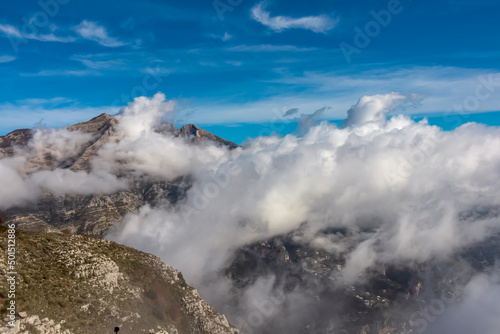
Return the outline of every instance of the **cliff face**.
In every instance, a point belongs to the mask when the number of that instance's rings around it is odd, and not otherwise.
[[[90,234],[102,237],[112,225],[122,219],[127,213],[136,211],[142,206],[147,203],[154,206],[158,200],[164,199],[174,204],[189,188],[189,184],[182,178],[169,182],[145,178],[131,179],[129,183],[131,186],[128,190],[111,194],[71,195],[56,195],[47,192],[35,203],[27,206],[14,208],[5,211],[11,222],[15,223],[20,228],[26,230],[80,234]]]
[[[201,299],[195,289],[186,284],[180,273],[165,264],[157,257],[105,240],[88,236],[24,232],[17,230],[17,284],[16,307],[18,315],[14,329],[3,325],[0,329],[0,333],[100,333],[111,332],[115,326],[121,327],[120,333],[228,333],[238,333],[225,318]],[[4,278],[7,271],[6,258],[7,232],[3,226],[0,235],[0,274]],[[3,304],[7,299],[7,289],[3,281],[0,290],[0,298]],[[6,317],[6,310],[2,309],[2,318]]]
[[[264,277],[274,277],[270,295],[289,296],[281,299],[270,298],[262,305],[270,310],[257,326],[250,316],[238,323],[241,332],[269,333],[370,333],[379,334],[400,333],[409,334],[426,332],[427,326],[454,303],[458,303],[464,294],[464,288],[473,276],[491,271],[495,267],[500,249],[500,236],[496,235],[452,257],[417,263],[408,263],[397,266],[380,267],[364,273],[359,281],[347,283],[342,278],[346,261],[345,257],[326,252],[303,242],[297,241],[297,232],[250,244],[237,250],[232,261],[225,270],[225,274],[233,283],[234,291],[244,291]],[[236,292],[234,297],[224,304],[214,305],[231,319],[238,318],[231,312],[239,307]],[[300,304],[300,311],[287,312]],[[272,312],[280,313],[280,317],[273,317]],[[322,231],[326,235],[337,231]],[[300,300],[295,298],[293,294],[300,294]]]
[[[0,154],[3,154],[7,156],[12,156],[14,151],[14,146],[25,146],[31,137],[31,130],[27,129],[19,129],[12,132],[4,136],[0,136]]]

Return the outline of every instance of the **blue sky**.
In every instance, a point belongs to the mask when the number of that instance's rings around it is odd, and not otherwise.
[[[133,1],[56,0],[20,1],[1,5],[0,19],[0,134],[22,127],[31,127],[40,122],[48,126],[59,126],[86,120],[103,112],[115,113],[139,94],[151,96],[160,91],[179,103],[175,122],[211,125],[281,121],[324,108],[321,118],[331,120],[344,118],[348,109],[362,96],[398,92],[417,95],[419,103],[399,112],[418,115],[426,115],[462,109],[461,113],[500,111],[500,38],[499,2],[483,0],[386,1],[370,0],[253,1],[249,0]],[[296,110],[288,118],[283,115],[290,110]]]

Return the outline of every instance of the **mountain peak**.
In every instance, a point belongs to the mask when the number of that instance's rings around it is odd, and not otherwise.
[[[230,149],[234,149],[238,147],[238,145],[232,142],[226,140],[220,137],[215,135],[210,132],[199,127],[193,124],[189,124],[182,126],[179,132],[181,136],[185,137],[192,142],[197,143],[205,141],[211,141],[223,146],[227,146]]]
[[[95,132],[102,128],[104,125],[108,125],[113,122],[116,123],[117,121],[116,119],[112,118],[112,116],[106,113],[104,113],[100,115],[95,117],[88,121],[84,122],[80,122],[74,125],[68,127],[68,130],[73,131],[77,130],[81,130],[84,132]]]

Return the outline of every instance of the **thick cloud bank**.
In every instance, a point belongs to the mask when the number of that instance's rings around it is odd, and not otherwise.
[[[157,139],[152,129],[145,129],[133,141],[113,147],[114,152],[135,152],[131,165],[145,172],[169,178],[185,171],[193,175],[194,184],[183,203],[173,208],[169,206],[153,208],[145,206],[138,213],[130,214],[110,233],[109,238],[159,255],[168,263],[183,271],[189,282],[200,288],[212,302],[228,291],[223,287],[205,286],[205,281],[215,279],[236,249],[250,243],[291,232],[301,227],[301,241],[347,259],[341,275],[344,282],[356,282],[366,270],[388,265],[398,265],[446,258],[500,231],[498,211],[500,204],[500,129],[472,123],[466,124],[448,133],[423,121],[417,123],[404,116],[395,116],[387,120],[386,115],[415,98],[392,93],[387,95],[366,96],[350,109],[342,128],[326,123],[310,128],[303,136],[259,137],[246,146],[229,152],[211,146],[199,147],[186,147],[169,139]],[[244,294],[247,313],[257,295],[270,295],[269,278],[264,277]],[[326,236],[317,232],[330,228],[346,230],[344,235],[331,234]],[[287,297],[296,300],[313,297],[302,294]],[[155,149],[157,140],[165,150]]]
[[[485,208],[498,208],[500,204],[500,129],[470,123],[448,133],[423,121],[417,123],[403,116],[396,116],[386,121],[385,114],[392,110],[395,100],[406,99],[402,95],[394,93],[363,98],[349,111],[348,126],[341,129],[325,123],[312,128],[301,138],[295,136],[258,138],[244,148],[222,153],[214,148],[184,147],[178,151],[173,144],[162,151],[148,148],[156,139],[152,131],[144,131],[127,146],[127,151],[139,155],[143,165],[135,161],[131,164],[149,173],[171,177],[171,172],[186,169],[195,175],[194,184],[182,206],[166,209],[144,207],[139,213],[129,215],[112,235],[115,240],[157,253],[169,263],[180,268],[194,282],[203,277],[205,272],[219,269],[232,250],[251,242],[290,232],[305,222],[308,241],[327,250],[344,254],[347,258],[345,278],[352,281],[364,270],[382,263],[397,263],[410,260],[423,261],[436,257],[445,257],[498,231],[500,227],[498,216],[476,216],[472,213]],[[315,238],[316,232],[326,228],[346,228],[352,240]],[[196,169],[187,161],[196,161]],[[121,152],[121,142],[116,148]]]
[[[244,245],[301,229],[300,242],[346,259],[341,275],[343,282],[357,282],[362,273],[373,268],[446,258],[472,245],[500,232],[500,129],[469,123],[447,133],[423,120],[417,123],[404,116],[386,117],[388,113],[395,114],[402,104],[415,101],[415,97],[393,93],[385,95],[365,96],[348,111],[348,116],[341,128],[325,122],[311,128],[305,133],[282,137],[259,137],[241,148],[231,150],[209,143],[194,145],[159,130],[162,117],[174,110],[175,104],[159,93],[151,99],[138,98],[121,112],[113,137],[98,152],[92,163],[91,173],[57,169],[32,172],[31,167],[49,151],[55,161],[61,161],[92,138],[78,131],[37,132],[26,150],[20,151],[13,157],[0,159],[0,179],[4,187],[0,188],[0,210],[35,198],[44,190],[58,194],[71,193],[112,192],[125,187],[126,183],[114,175],[147,175],[166,180],[188,175],[193,183],[185,198],[175,206],[168,203],[154,207],[144,206],[138,212],[129,214],[109,233],[108,238],[158,255],[167,263],[181,270],[189,282],[200,288],[204,295],[214,298],[226,292],[223,284],[211,294],[205,282],[216,280],[236,250]],[[464,312],[477,301],[474,296],[481,295],[480,282],[487,279],[490,285],[497,286],[493,278],[479,277],[467,287],[467,302],[456,312]],[[274,278],[264,277],[241,296],[249,302],[261,295],[268,295]],[[341,229],[344,234],[321,234],[324,229]],[[288,296],[295,300],[315,297],[300,294]],[[437,321],[433,326],[445,326]]]

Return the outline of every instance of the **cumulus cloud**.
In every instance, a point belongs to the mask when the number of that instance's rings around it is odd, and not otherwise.
[[[251,18],[277,32],[281,32],[290,29],[300,29],[309,30],[316,33],[325,33],[335,28],[338,22],[338,19],[333,19],[327,15],[311,16],[295,18],[284,16],[272,16],[269,12],[265,10],[266,5],[263,1],[252,8],[251,13]]]
[[[313,127],[301,137],[290,135],[283,138],[271,137],[258,138],[247,147],[230,152],[204,152],[205,157],[196,155],[198,160],[207,163],[207,168],[189,168],[192,157],[187,148],[183,158],[169,148],[165,154],[155,153],[154,160],[164,163],[147,163],[153,158],[147,153],[141,163],[135,162],[134,166],[150,173],[155,172],[167,176],[161,165],[180,171],[187,166],[196,178],[184,205],[175,209],[160,209],[162,214],[153,214],[147,209],[127,217],[123,223],[124,228],[114,232],[113,239],[159,254],[169,263],[188,273],[187,277],[202,278],[206,268],[217,270],[232,250],[251,242],[290,232],[305,222],[310,236],[325,228],[344,228],[356,234],[369,229],[346,253],[345,279],[352,280],[362,271],[376,265],[411,260],[423,261],[438,256],[446,256],[500,229],[498,217],[476,218],[473,222],[459,217],[465,212],[480,207],[494,207],[500,205],[498,170],[500,165],[500,156],[495,148],[500,144],[499,130],[469,123],[451,132],[445,132],[422,121],[417,123],[403,116],[395,116],[386,122],[385,116],[403,96],[393,93],[383,96],[364,97],[350,112],[349,127],[341,129],[326,123]],[[238,166],[239,173],[228,173],[229,163]],[[144,229],[157,231],[143,238],[140,232]],[[172,243],[166,242],[160,236],[169,235]],[[137,144],[134,150],[144,149],[145,145]],[[189,257],[198,254],[195,265]],[[167,225],[169,232],[158,233]],[[334,247],[323,240],[324,247]]]
[[[216,150],[190,153],[195,147],[178,150],[162,142],[163,151],[158,148],[150,149],[144,144],[153,133],[141,131],[136,143],[131,142],[119,150],[123,152],[147,150],[143,158],[134,153],[136,161],[128,166],[169,178],[186,168],[192,176],[193,184],[184,200],[175,206],[144,207],[137,213],[130,213],[107,237],[111,239],[155,254],[183,272],[189,283],[194,284],[209,301],[219,306],[234,305],[228,310],[236,321],[256,308],[254,301],[279,293],[271,278],[264,277],[248,287],[237,301],[228,300],[231,289],[220,273],[232,258],[235,250],[252,243],[299,230],[298,241],[346,260],[337,280],[354,285],[370,270],[393,265],[397,266],[434,260],[443,260],[500,231],[500,218],[497,211],[500,206],[500,129],[471,123],[449,132],[427,124],[426,120],[417,123],[404,116],[385,117],[403,103],[414,101],[411,95],[391,94],[362,97],[350,110],[345,127],[340,128],[325,122],[312,127],[300,136],[270,137],[258,138],[245,147],[227,153]],[[278,326],[275,317],[279,317],[279,324],[291,330],[304,313],[299,310],[303,305],[315,305],[319,308],[340,304],[318,304],[315,300],[318,288],[310,287],[288,292],[266,321],[269,326]],[[325,235],[322,231],[332,229],[346,231],[341,234]],[[202,168],[193,168],[188,161],[204,164]],[[166,173],[167,166],[177,173]]]
[[[165,94],[158,93],[151,99],[144,97],[137,98],[125,108],[117,118],[119,122],[117,126],[116,139],[108,142],[100,149],[98,158],[93,161],[95,170],[105,170],[111,172],[122,170],[132,171],[137,174],[142,174],[169,179],[192,174],[202,170],[210,170],[226,159],[229,153],[224,149],[210,143],[195,146],[187,144],[183,138],[178,138],[156,131],[156,127],[163,118],[168,118],[168,114],[172,114],[175,105],[174,101],[165,101]]]
[[[400,101],[405,99],[405,97],[398,93],[393,93],[384,95],[364,96],[358,102],[358,103],[349,109],[347,117],[343,123],[343,126],[348,126],[357,124],[361,124],[369,122],[380,122],[384,123],[389,109],[393,106],[396,101]]]
[[[95,22],[84,20],[78,25],[73,28],[82,38],[94,41],[103,46],[110,47],[119,47],[128,44],[121,41],[114,37],[109,36],[107,30],[102,26]]]

